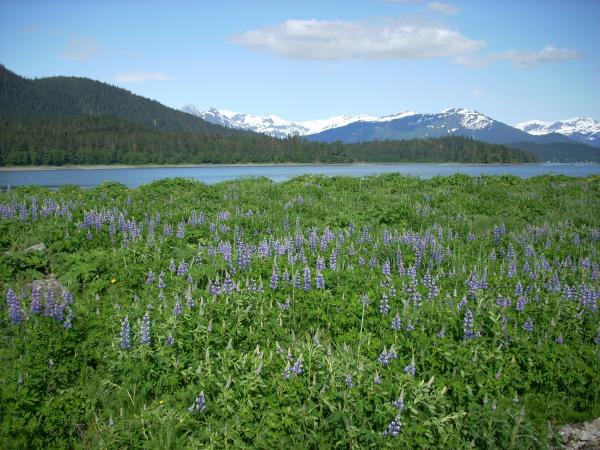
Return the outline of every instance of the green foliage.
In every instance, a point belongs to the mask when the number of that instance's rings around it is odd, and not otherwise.
[[[600,227],[600,180],[549,176],[532,178],[456,176],[426,180],[396,175],[359,178],[304,176],[278,184],[262,178],[209,185],[182,179],[163,180],[134,189],[112,182],[90,190],[69,187],[56,192],[26,186],[0,196],[0,291],[29,295],[21,300],[24,322],[12,324],[6,300],[0,308],[0,444],[7,448],[549,448],[557,439],[549,425],[600,416],[598,311],[564,295],[565,285],[599,291],[597,274]],[[46,315],[43,293],[40,314],[31,313],[31,284],[55,280],[75,296],[61,321]],[[269,286],[274,267],[301,277],[305,266],[315,270],[319,256],[324,259],[325,288],[307,290],[283,283],[274,291]],[[300,260],[300,247],[293,244],[295,260],[288,260],[288,253],[259,256],[261,245],[301,240],[306,263]],[[416,263],[415,243],[428,242],[413,287],[409,275],[399,273],[398,250],[406,270]],[[224,283],[228,274],[240,287],[229,294],[211,295],[208,282]],[[464,340],[465,307],[472,311],[477,338]],[[470,294],[467,282],[471,275],[486,276],[487,287]],[[171,262],[188,262],[192,282],[168,269]],[[126,316],[131,328],[131,349],[121,350],[121,329]],[[528,291],[523,312],[515,309],[517,281]],[[202,390],[206,397],[206,411],[190,413],[188,409]],[[150,317],[150,345],[140,343],[143,315]],[[254,254],[247,269],[237,265],[244,243]],[[396,414],[403,425],[397,437],[383,435]],[[386,367],[377,361],[381,351],[393,349],[398,355]],[[429,272],[440,291],[430,300],[424,279]],[[283,374],[300,357],[304,372],[285,379]],[[384,315],[378,310],[383,294],[388,295],[390,312]],[[232,245],[232,263],[228,263],[218,246]],[[29,245],[44,242],[48,252],[26,252]],[[494,240],[493,229],[503,223],[508,232]],[[403,327],[394,331],[389,324],[398,313]],[[113,223],[90,220],[92,210],[98,217],[113,217]],[[322,250],[321,238],[328,233],[336,237]],[[381,265],[389,259],[393,274],[384,276]],[[337,269],[330,268],[329,257],[337,248]],[[402,395],[405,407],[400,413],[392,403]],[[498,297],[511,298],[510,308],[497,305]],[[551,290],[554,273],[560,279],[561,290]],[[533,332],[522,329],[527,317],[534,321]],[[439,262],[431,255],[438,244],[443,257]],[[309,250],[312,231],[318,236],[314,251]],[[414,362],[416,375],[405,374],[404,368]],[[73,314],[71,328],[64,327],[69,308]],[[511,261],[515,262],[516,276],[506,276]],[[30,214],[34,202],[39,207],[36,221]],[[184,236],[175,236],[180,223],[185,223]],[[182,308],[181,316],[173,313],[178,299]],[[150,269],[156,278],[149,284],[145,283]],[[365,293],[370,298],[368,307],[360,302]],[[413,288],[422,298],[416,306]],[[157,287],[160,273],[166,287]],[[506,255],[513,246],[514,261]],[[21,219],[22,205],[29,214]],[[174,345],[165,344],[169,333]]]

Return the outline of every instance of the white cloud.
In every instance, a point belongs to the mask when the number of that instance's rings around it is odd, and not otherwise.
[[[104,50],[104,46],[93,37],[73,37],[65,45],[64,52],[60,55],[65,59],[80,61],[87,60],[95,56],[103,50]]]
[[[515,67],[524,68],[529,68],[548,63],[561,62],[577,59],[580,59],[583,55],[577,51],[558,48],[548,45],[542,49],[537,51],[522,51],[512,50],[496,53],[491,53],[487,55],[459,55],[452,60],[456,63],[469,67],[484,67],[492,63],[499,61],[510,61]]]
[[[443,25],[415,20],[398,20],[390,22],[358,22],[335,20],[312,20],[290,20],[260,29],[252,30],[233,36],[233,42],[257,50],[263,50],[292,59],[339,60],[358,58],[382,60],[387,59],[402,59],[431,58],[460,55],[478,50],[485,46],[484,42],[470,39]]]
[[[446,3],[443,3],[438,1],[434,1],[430,3],[429,2],[428,7],[429,9],[436,12],[448,15],[457,14],[461,10],[458,8],[450,5]]]
[[[469,93],[469,94],[471,97],[478,98],[482,96],[483,94],[482,90],[478,87],[474,87]]]
[[[172,77],[160,72],[153,72],[138,71],[134,72],[128,72],[119,74],[115,76],[114,81],[126,83],[133,82],[141,82],[149,80],[157,80],[161,81],[168,80],[172,80]]]

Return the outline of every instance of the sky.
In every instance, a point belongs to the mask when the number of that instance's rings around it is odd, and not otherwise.
[[[472,108],[510,125],[532,119],[551,121],[577,117],[590,117],[600,120],[600,0],[481,0],[465,1],[400,0],[290,1],[278,0],[164,1],[54,1],[0,0],[0,65],[29,78],[63,75],[88,77],[116,85],[178,109],[190,103],[202,109],[213,107],[258,115],[275,115],[290,120],[311,120],[346,114],[388,115],[407,110],[426,113],[453,107]]]

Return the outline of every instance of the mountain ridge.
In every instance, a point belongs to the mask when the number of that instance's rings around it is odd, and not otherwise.
[[[449,108],[436,113],[418,113],[408,110],[396,114],[381,116],[359,115],[353,116],[345,115],[324,119],[308,121],[289,121],[273,115],[267,117],[211,108],[202,110],[192,105],[187,105],[181,109],[209,122],[232,128],[249,130],[279,138],[285,138],[291,135],[299,135],[313,141],[332,142],[338,140],[348,143],[380,139],[405,139],[435,137],[453,134],[466,136],[492,143],[507,143],[530,142],[539,144],[563,142],[565,143],[578,142],[596,146],[600,146],[600,124],[592,119],[584,119],[597,125],[597,129],[592,126],[584,127],[580,126],[573,131],[566,126],[547,128],[542,132],[531,131],[533,125],[540,126],[554,123],[531,121],[511,126],[472,109],[462,108]],[[559,121],[564,124],[570,121]]]

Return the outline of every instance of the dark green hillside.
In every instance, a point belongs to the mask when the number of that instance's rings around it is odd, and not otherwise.
[[[240,132],[212,124],[188,114],[165,106],[156,101],[136,95],[126,90],[104,83],[86,78],[72,77],[53,77],[37,79],[27,79],[19,76],[0,65],[0,120],[30,120],[41,119],[60,120],[93,116],[110,116],[140,124],[156,130],[174,132],[194,132],[206,134],[236,135]]]

